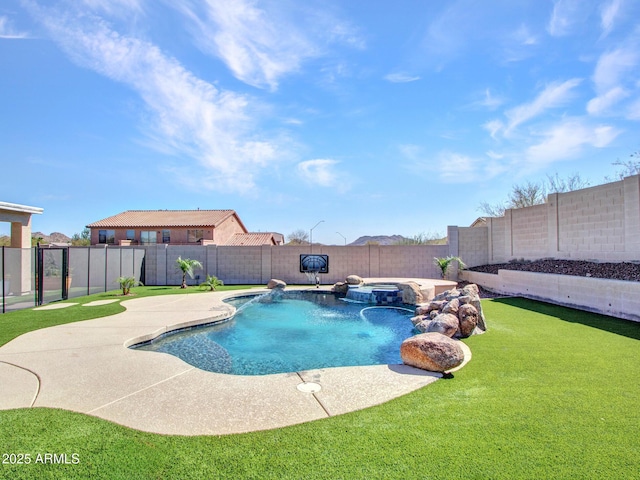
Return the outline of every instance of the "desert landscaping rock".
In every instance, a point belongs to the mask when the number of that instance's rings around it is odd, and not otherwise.
[[[346,279],[346,283],[350,285],[361,285],[363,282],[363,278],[357,275],[348,275]]]
[[[464,352],[459,342],[439,333],[432,332],[417,335],[406,339],[401,345],[400,353],[403,362],[408,365],[425,370],[437,372],[445,372],[454,368],[462,364],[464,360]]]
[[[482,333],[487,330],[479,294],[479,288],[474,284],[468,284],[461,288],[448,290],[438,295],[429,303],[417,305],[416,310],[416,316],[412,321],[420,331],[433,332],[438,332],[451,337],[453,336],[465,338],[475,333]]]
[[[276,279],[270,279],[267,285],[268,290],[269,289],[283,289],[288,285],[284,281]]]
[[[414,282],[407,282],[398,284],[398,288],[402,290],[402,299],[403,303],[411,305],[415,305],[421,303],[424,299],[422,293],[418,284]]]
[[[469,304],[465,304],[459,307],[458,313],[459,325],[460,333],[462,337],[466,337],[471,336],[478,323],[478,311],[473,305]]]
[[[448,337],[452,337],[459,332],[459,321],[457,316],[453,314],[449,313],[441,313],[431,320],[428,327],[427,332],[435,332],[440,333]]]

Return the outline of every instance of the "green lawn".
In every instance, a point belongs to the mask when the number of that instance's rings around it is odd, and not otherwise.
[[[465,340],[473,352],[473,360],[449,380],[444,380],[380,406],[324,420],[271,431],[216,437],[179,437],[143,433],[81,414],[41,408],[0,411],[0,452],[31,454],[31,465],[0,465],[1,478],[214,478],[441,479],[450,478],[533,479],[566,478],[618,479],[640,478],[640,324],[521,299],[498,299],[483,301],[489,329],[488,333]],[[77,454],[80,462],[75,465],[45,465],[32,463],[38,453]],[[4,328],[11,317],[20,318],[14,313],[0,317]],[[203,411],[202,415],[213,415],[217,412]]]

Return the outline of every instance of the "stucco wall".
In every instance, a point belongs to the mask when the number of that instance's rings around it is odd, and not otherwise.
[[[458,226],[459,245],[457,254],[470,266],[479,264],[476,259],[482,257],[478,250],[484,248],[484,234],[479,231],[486,228],[487,263],[501,263],[515,258],[536,259],[547,257],[570,259],[581,259],[614,262],[640,260],[640,174],[619,181],[570,192],[549,195],[545,204],[518,209],[508,209],[503,217],[487,218],[487,227],[472,227],[479,230],[472,235]]]
[[[311,282],[306,275],[300,272],[300,254],[329,254],[329,273],[320,275],[322,284],[329,284],[344,280],[349,274],[355,274],[365,277],[401,277],[440,278],[439,270],[433,263],[433,257],[446,257],[449,253],[449,245],[377,246],[314,246],[312,252],[308,246],[258,246],[254,247],[238,246],[188,246],[158,245],[146,247],[145,268],[145,281],[147,285],[178,285],[181,281],[181,273],[176,267],[176,260],[179,256],[200,261],[204,267],[195,271],[198,278],[188,279],[187,283],[193,285],[202,282],[207,274],[214,275],[228,284],[251,284],[262,285],[272,278],[277,278],[291,284],[306,284]]]

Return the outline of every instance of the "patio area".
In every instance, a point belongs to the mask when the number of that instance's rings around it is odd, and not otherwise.
[[[384,365],[331,368],[262,376],[235,376],[202,371],[171,355],[129,349],[128,346],[174,329],[220,320],[230,315],[231,307],[221,301],[239,292],[215,292],[210,294],[149,297],[122,301],[127,311],[116,315],[32,331],[17,338],[0,348],[0,377],[3,387],[0,397],[0,409],[39,407],[60,408],[92,415],[143,431],[167,434],[190,435],[229,434],[276,428],[342,414],[382,403],[420,388],[437,380],[441,375],[402,365]],[[471,353],[463,343],[467,362]],[[267,290],[251,289],[252,294]],[[67,308],[92,308],[74,305]]]

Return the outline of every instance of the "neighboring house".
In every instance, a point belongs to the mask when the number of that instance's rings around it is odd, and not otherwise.
[[[284,245],[284,237],[282,234],[271,232],[259,232],[253,233],[237,233],[224,245],[231,246],[250,246],[273,245]]]
[[[244,234],[248,233],[246,228],[234,210],[129,210],[87,225],[91,232],[91,244],[138,245],[171,244],[185,245],[210,244],[225,245],[236,233]]]

